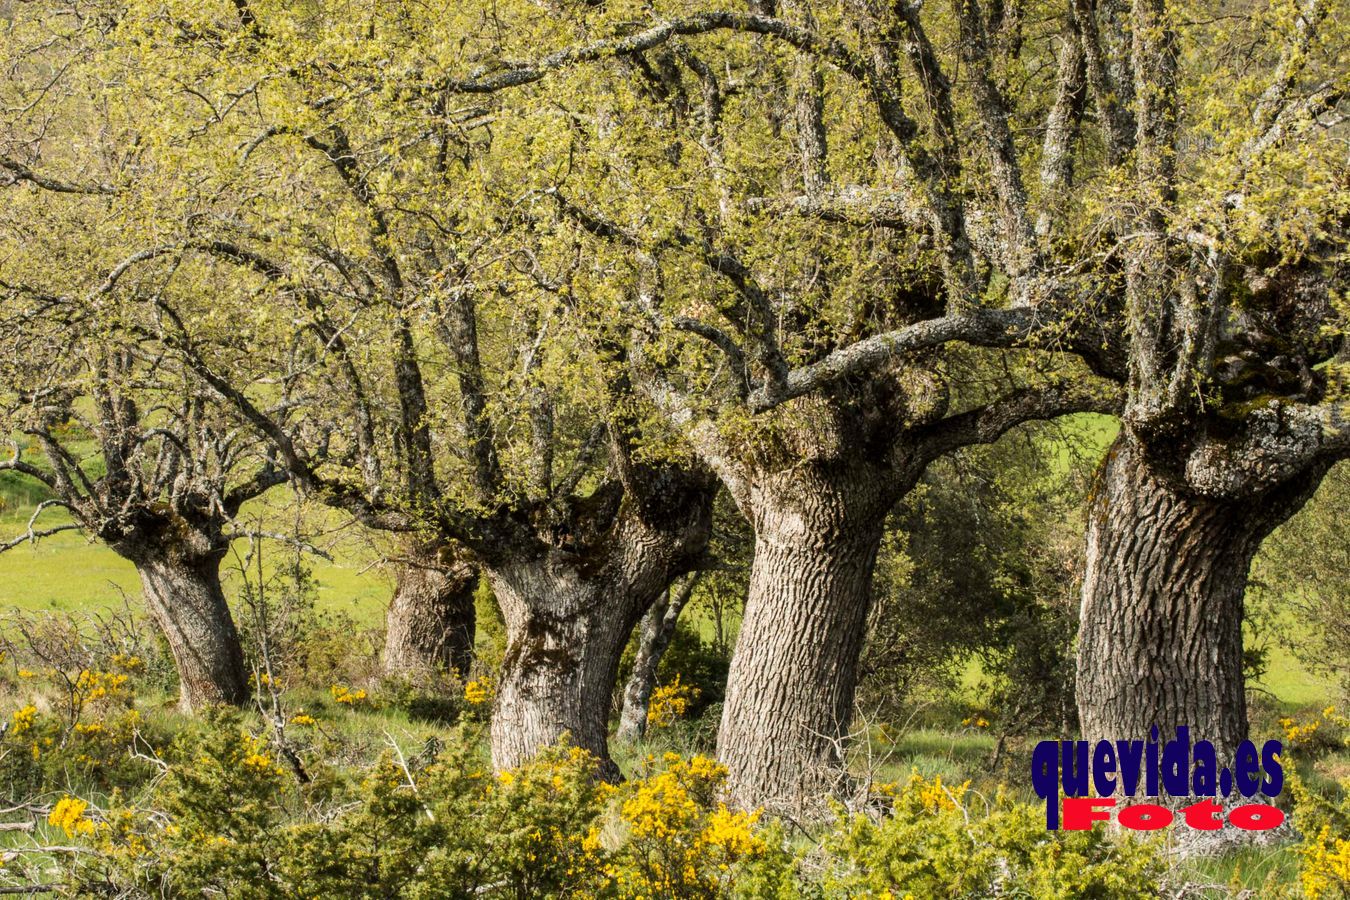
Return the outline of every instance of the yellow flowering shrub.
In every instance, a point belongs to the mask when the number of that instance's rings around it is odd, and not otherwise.
[[[467,682],[464,686],[464,701],[471,706],[482,706],[491,703],[495,695],[495,685],[489,677],[485,677]]]
[[[1317,717],[1301,722],[1289,717],[1282,717],[1278,721],[1284,733],[1285,749],[1320,750],[1332,749],[1350,744],[1350,717],[1338,714],[1334,706],[1326,706]]]
[[[1299,882],[1304,895],[1311,900],[1330,900],[1334,898],[1350,898],[1350,778],[1340,781],[1340,797],[1335,799],[1309,789],[1300,772],[1300,767],[1289,760],[1284,763],[1287,789],[1294,802],[1293,821],[1304,838],[1297,850],[1301,861]],[[1329,706],[1322,710],[1319,717],[1301,725],[1282,719],[1287,739],[1292,731],[1304,739],[1290,742],[1303,758],[1311,760],[1322,750],[1350,748],[1350,717],[1338,713],[1334,706]]]
[[[666,754],[662,761],[664,768],[625,786],[619,810],[621,822],[627,827],[628,839],[613,856],[606,869],[619,898],[668,898],[729,896],[742,868],[768,855],[769,843],[756,830],[761,814],[733,811],[715,799],[728,773],[720,764],[700,755],[686,760],[675,754]]]
[[[91,703],[106,699],[123,700],[128,698],[129,690],[127,684],[129,675],[119,672],[93,671],[86,669],[79,672],[74,688],[78,704]]]
[[[1306,840],[1300,850],[1302,861],[1300,884],[1308,900],[1350,897],[1350,838],[1333,835],[1331,825],[1325,825],[1311,838]]]
[[[32,677],[21,686],[29,696],[18,708],[3,714],[10,724],[0,739],[0,782],[16,794],[49,790],[52,784],[70,784],[75,777],[79,783],[104,790],[141,779],[153,764],[127,752],[135,734],[149,746],[135,702],[134,686],[129,670],[141,665],[139,657],[115,653],[95,667],[74,662],[66,669],[24,670]]]
[[[88,803],[82,799],[66,796],[56,803],[48,817],[49,824],[62,829],[68,838],[73,838],[77,835],[92,833],[95,829],[95,824],[84,815],[88,807]]]
[[[892,807],[887,815],[841,814],[833,830],[822,838],[820,857],[827,867],[820,882],[824,898],[979,897],[996,896],[1033,897],[1039,900],[1073,900],[1084,897],[1137,898],[1156,897],[1162,867],[1151,846],[1108,838],[1104,829],[1078,832],[1047,832],[1042,809],[1012,802],[1002,791],[989,802],[968,803],[968,786],[947,787],[938,776],[928,779],[913,771],[905,783],[888,785],[872,794],[889,799]]]
[[[330,686],[330,694],[336,703],[354,707],[362,704],[369,697],[364,689],[354,689],[344,685],[334,684]]]
[[[108,661],[109,667],[129,673],[141,673],[146,671],[147,667],[145,660],[138,655],[118,652],[111,655]]]
[[[284,681],[280,678],[273,675],[269,672],[263,671],[254,674],[251,679],[255,688],[265,690],[270,690],[280,691],[284,690],[286,686]]]
[[[655,687],[649,701],[647,719],[649,727],[658,728],[668,727],[678,720],[685,717],[692,705],[700,697],[700,689],[692,685],[682,684],[681,677],[678,673],[671,683]]]
[[[12,713],[12,726],[11,733],[17,737],[24,734],[32,728],[37,716],[37,708],[30,703]]]

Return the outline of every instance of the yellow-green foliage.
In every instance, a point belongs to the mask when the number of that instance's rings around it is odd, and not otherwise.
[[[1304,838],[1298,849],[1301,859],[1300,883],[1303,893],[1310,900],[1331,900],[1350,897],[1350,778],[1341,781],[1339,798],[1329,797],[1309,789],[1296,766],[1286,766],[1290,794],[1294,801],[1294,822]],[[1319,743],[1322,749],[1350,748],[1350,717],[1339,714],[1334,707],[1326,707],[1318,717],[1304,723],[1282,720],[1288,739],[1300,749],[1300,756],[1310,756]]]
[[[313,762],[302,780],[268,741],[252,733],[239,713],[217,711],[183,731],[164,755],[166,772],[134,801],[114,798],[105,810],[81,797],[64,795],[51,811],[50,824],[97,852],[66,859],[70,883],[99,884],[134,894],[194,896],[218,892],[238,898],[325,897],[570,897],[597,898],[984,897],[992,892],[1042,898],[1154,897],[1161,870],[1150,847],[1108,839],[1103,833],[1048,833],[1037,809],[998,796],[986,806],[966,792],[920,776],[878,792],[878,812],[840,817],[819,842],[788,842],[781,826],[756,812],[733,811],[718,799],[727,772],[704,756],[648,758],[639,777],[617,787],[597,781],[595,760],[579,748],[555,747],[524,768],[493,774],[473,741],[457,740],[432,759],[409,758],[390,750],[372,764],[341,771]]]
[[[0,686],[7,681],[18,704],[3,712],[9,726],[0,738],[0,781],[12,797],[47,790],[55,784],[77,782],[107,788],[145,776],[148,762],[127,752],[134,739],[142,733],[144,725],[140,711],[135,707],[134,682],[145,667],[140,657],[114,654],[95,663],[93,668],[46,665],[40,668],[14,667],[12,679],[0,676]],[[0,665],[5,661],[5,654],[0,654]]]
[[[953,788],[942,784],[940,777],[928,781],[915,771],[903,786],[886,786],[881,795],[893,798],[893,811],[881,820],[863,815],[841,816],[834,830],[823,841],[828,867],[824,882],[824,896],[831,898],[979,898],[993,895],[1054,900],[1081,898],[1123,899],[1157,897],[1161,867],[1152,847],[1127,840],[1116,842],[1102,829],[1084,832],[1048,832],[1041,809],[1013,802],[1002,792],[987,801],[969,794],[966,785]]]

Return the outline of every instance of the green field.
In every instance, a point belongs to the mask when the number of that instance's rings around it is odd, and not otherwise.
[[[73,612],[119,607],[128,601],[137,609],[140,603],[140,583],[133,566],[111,550],[77,531],[67,531],[0,553],[0,608],[34,611]],[[318,515],[310,515],[330,534],[317,542],[333,559],[305,554],[317,586],[316,605],[322,610],[343,612],[364,626],[374,624],[382,618],[391,588],[390,577],[375,564],[379,554],[353,530],[341,530]],[[0,482],[0,488],[12,488],[0,495],[5,501],[0,519],[0,540],[6,541],[26,533],[33,497]],[[240,578],[239,567],[248,550],[248,540],[238,540],[222,568],[227,592],[233,596]],[[265,575],[289,548],[279,541],[263,539]],[[269,525],[265,530],[283,532],[274,510],[262,507],[246,511]],[[61,509],[45,512],[38,529],[70,521]]]

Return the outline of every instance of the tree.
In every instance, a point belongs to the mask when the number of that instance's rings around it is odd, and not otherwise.
[[[396,582],[386,619],[386,639],[381,662],[387,673],[412,672],[429,669],[453,671],[467,677],[473,661],[476,611],[475,595],[479,580],[479,570],[466,555],[451,544],[414,539],[406,541],[406,556],[395,560],[397,567]]]
[[[1271,526],[1289,516],[1344,447],[1336,386],[1344,246],[1344,169],[1335,134],[1345,86],[1343,15],[1313,2],[1272,4],[1250,31],[1164,2],[1080,3],[1044,11],[1060,28],[1047,39],[1026,39],[1022,5],[775,7],[669,16],[609,44],[617,74],[590,91],[568,83],[575,140],[555,195],[564,219],[630,254],[638,301],[624,312],[675,345],[649,351],[648,389],[719,475],[755,525],[760,545],[719,743],[738,801],[796,795],[828,758],[850,714],[852,660],[862,620],[881,518],[926,464],[924,429],[948,429],[944,450],[986,438],[948,423],[950,344],[1068,350],[1129,391],[1123,434],[1104,471],[1089,542],[1080,700],[1085,729],[1092,735],[1187,719],[1225,746],[1242,730],[1239,597],[1251,555]],[[1041,396],[965,393],[954,409],[1014,422],[1072,406]],[[587,57],[580,45],[502,74],[519,85]],[[688,348],[695,337],[720,360]]]
[[[190,710],[217,703],[242,704],[251,693],[239,637],[222,589],[220,569],[234,532],[233,522],[243,504],[284,481],[284,473],[258,452],[257,441],[244,440],[223,411],[196,392],[192,380],[165,368],[163,354],[152,346],[115,343],[107,334],[83,332],[77,310],[89,307],[70,297],[38,297],[35,303],[61,309],[55,320],[36,318],[24,292],[9,296],[9,316],[0,330],[0,376],[7,385],[3,420],[13,452],[0,466],[37,482],[50,493],[34,510],[26,533],[0,545],[0,552],[67,530],[77,530],[100,541],[134,565],[142,583],[147,609],[168,643],[179,677],[181,707]],[[68,518],[49,525],[39,521],[62,509]]]
[[[670,587],[660,599],[647,610],[638,626],[638,647],[632,670],[623,690],[620,720],[615,737],[622,741],[633,742],[641,740],[646,732],[651,695],[656,686],[659,664],[675,634],[680,615],[691,598],[698,579],[694,574],[677,585]]]
[[[858,661],[871,601],[871,579],[886,516],[933,460],[962,446],[994,440],[1021,421],[1114,406],[1110,389],[1102,391],[1054,350],[1076,348],[1095,361],[1103,353],[1099,336],[1061,326],[1084,306],[1078,285],[1058,283],[1043,270],[1048,248],[1032,229],[1033,210],[1012,138],[1012,116],[1053,113],[1040,95],[1015,110],[999,74],[1017,61],[1015,26],[968,6],[933,27],[959,27],[976,108],[955,107],[948,71],[916,7],[773,8],[763,3],[755,13],[717,12],[659,19],[612,44],[613,64],[604,78],[560,71],[547,85],[569,113],[552,196],[560,223],[593,238],[595,278],[626,278],[631,286],[611,310],[639,329],[634,354],[641,386],[719,477],[755,530],[756,546],[746,610],[731,670],[718,747],[740,805],[789,804],[832,787],[852,714]],[[543,76],[579,59],[578,51],[510,69],[517,79]],[[1051,165],[1044,193],[1056,196],[1064,173]],[[909,68],[918,89],[901,97],[902,70]],[[1058,131],[1047,138],[1054,153],[1069,136]],[[1038,348],[1041,354],[1002,354],[1017,345]]]
[[[1227,753],[1248,734],[1241,658],[1243,602],[1251,560],[1268,533],[1303,506],[1333,462],[1350,452],[1341,391],[1347,226],[1344,157],[1332,124],[1346,87],[1345,9],[1314,0],[1301,5],[1274,3],[1248,25],[1184,24],[1178,8],[1159,2],[1137,2],[1129,12],[1104,3],[1079,21],[1086,56],[1121,57],[1089,87],[1103,122],[1122,84],[1133,83],[1134,102],[1106,135],[1107,150],[1136,182],[1111,228],[1121,259],[1122,330],[1128,341],[1128,391],[1121,433],[1103,465],[1090,512],[1077,685],[1081,725],[1088,739],[1139,737],[1156,724],[1165,735],[1181,724]],[[1130,45],[1128,59],[1099,33],[1115,28],[1115,43]],[[1216,98],[1198,109],[1186,102],[1194,91]]]
[[[638,619],[673,579],[697,562],[706,544],[713,484],[696,465],[659,449],[634,393],[604,342],[573,344],[576,293],[544,276],[514,233],[520,173],[531,161],[508,152],[533,137],[490,98],[452,106],[478,86],[443,83],[468,58],[497,51],[491,35],[469,42],[496,8],[461,6],[451,15],[408,6],[371,8],[364,30],[351,30],[346,7],[265,7],[223,3],[185,10],[133,3],[100,19],[70,12],[61,28],[38,20],[65,71],[134,73],[107,89],[106,101],[136,125],[92,141],[102,156],[138,152],[136,171],[111,189],[137,202],[146,220],[116,243],[155,242],[131,263],[147,278],[171,287],[143,298],[149,334],[244,422],[300,490],[379,529],[465,547],[488,576],[506,619],[508,645],[493,718],[493,756],[498,767],[515,766],[566,734],[616,772],[606,753],[607,716],[620,653]],[[515,21],[525,42],[530,19]],[[30,182],[34,170],[10,168]]]
[[[147,298],[173,288],[141,277],[138,268],[155,261],[182,266],[182,256],[154,243],[129,250],[125,232],[141,211],[122,183],[139,163],[134,149],[116,157],[87,152],[104,136],[124,134],[119,115],[99,105],[91,72],[62,64],[68,48],[43,27],[23,20],[9,22],[2,40],[11,76],[4,81],[5,119],[0,134],[0,259],[0,291],[5,309],[0,322],[0,424],[11,451],[0,467],[38,483],[45,493],[23,535],[0,545],[2,551],[64,530],[79,530],[135,564],[148,610],[167,641],[177,666],[183,708],[246,701],[250,692],[244,657],[221,585],[220,569],[241,506],[286,479],[258,441],[241,432],[228,410],[199,392],[197,384],[146,330]]]

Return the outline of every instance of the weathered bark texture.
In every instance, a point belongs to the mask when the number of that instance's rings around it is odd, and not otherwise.
[[[745,612],[731,665],[718,742],[718,757],[729,769],[728,790],[733,801],[742,806],[795,807],[836,787],[841,774],[840,750],[851,721],[858,663],[871,601],[871,581],[886,514],[902,492],[891,474],[860,464],[845,466],[815,464],[801,466],[763,478],[754,488],[753,517],[756,545]]]
[[[1296,477],[1254,496],[1216,497],[1195,493],[1156,452],[1149,453],[1127,427],[1111,448],[1091,503],[1079,643],[1077,697],[1083,735],[1087,740],[1145,739],[1157,723],[1164,741],[1182,724],[1190,727],[1193,740],[1210,740],[1224,759],[1247,735],[1242,635],[1243,601],[1251,560],[1266,536],[1302,506],[1325,472],[1326,465],[1318,462]]]
[[[386,673],[408,672],[429,669],[442,669],[467,675],[473,660],[475,629],[475,594],[479,570],[443,541],[413,544],[398,571],[395,588],[386,619],[387,631],[382,660]]]
[[[933,460],[960,447],[993,441],[1020,422],[1099,407],[1104,401],[1088,392],[1051,388],[1014,391],[986,405],[947,416],[949,395],[940,379],[915,368],[896,373],[798,407],[803,418],[777,432],[778,442],[763,441],[752,457],[735,463],[705,435],[697,436],[709,465],[718,471],[755,530],[755,549],[746,608],[731,665],[718,742],[718,757],[729,768],[728,792],[736,805],[813,812],[844,777],[842,756],[852,717],[860,654],[872,601],[871,582],[886,516]]]
[[[600,761],[602,778],[616,780],[620,775],[607,750],[608,718],[621,655],[635,625],[675,578],[694,567],[706,549],[711,523],[711,489],[702,481],[698,489],[674,494],[667,519],[639,513],[626,497],[608,538],[590,553],[553,549],[541,555],[484,563],[505,619],[508,642],[491,726],[492,762],[498,770],[518,766],[567,735],[573,745],[593,753]]]
[[[639,642],[632,671],[625,687],[616,738],[622,741],[635,742],[642,739],[646,730],[650,698],[656,684],[659,665],[674,636],[680,615],[691,597],[696,580],[692,576],[682,584],[665,592],[643,617],[639,629]]]
[[[248,700],[250,692],[241,644],[222,589],[219,569],[225,550],[200,554],[184,552],[181,548],[143,548],[129,557],[136,567],[142,583],[147,607],[170,647],[180,681],[180,705],[186,712],[215,704],[242,704]]]

